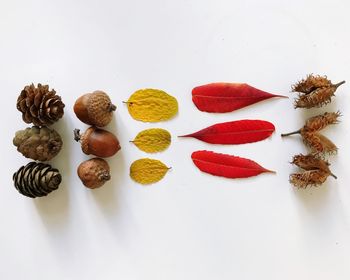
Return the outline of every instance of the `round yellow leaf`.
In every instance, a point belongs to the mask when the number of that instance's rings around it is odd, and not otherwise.
[[[161,162],[162,161],[147,158],[143,158],[135,161],[131,164],[130,169],[130,177],[137,182],[141,184],[151,184],[160,181],[165,175],[169,169],[166,165]]]
[[[141,89],[132,94],[126,103],[127,103],[129,113],[134,119],[145,122],[154,122],[165,121],[170,119],[176,115],[178,111],[178,103],[176,99],[172,96],[161,90],[155,89]]]
[[[133,141],[130,141],[133,143],[141,150],[145,152],[152,153],[160,152],[168,148],[171,142],[171,137],[170,133],[166,130],[158,128],[151,128],[153,129],[148,129],[144,130],[139,133],[138,134]]]

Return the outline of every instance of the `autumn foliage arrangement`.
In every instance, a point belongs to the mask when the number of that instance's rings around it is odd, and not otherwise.
[[[212,113],[225,113],[237,110],[264,100],[276,97],[287,97],[282,95],[272,94],[253,87],[244,83],[212,83],[196,87],[192,91],[192,100],[197,108],[201,111]],[[232,121],[222,123],[218,123],[202,129],[196,132],[180,136],[184,138],[195,138],[201,141],[212,144],[237,145],[252,143],[264,140],[271,136],[275,130],[275,126],[270,122],[263,120],[253,120],[246,119],[242,120]],[[246,178],[258,175],[262,173],[274,173],[274,171],[268,170],[252,160],[232,155],[217,153],[210,151],[203,150],[193,152],[191,157],[195,166],[203,172],[218,176],[229,178]]]
[[[84,186],[91,189],[99,188],[112,178],[112,173],[109,164],[104,158],[112,157],[121,149],[118,138],[111,132],[101,128],[106,126],[112,121],[116,107],[106,93],[101,90],[79,96],[74,105],[74,113],[80,121],[90,126],[81,134],[79,129],[74,129],[74,139],[79,143],[84,154],[96,156],[81,163],[77,169],[77,173]],[[25,123],[34,123],[33,127],[18,131],[13,140],[14,145],[25,157],[40,161],[49,161],[58,154],[63,144],[61,137],[55,130],[48,127],[61,118],[65,106],[60,97],[46,85],[32,85],[24,87],[18,98],[16,105]],[[322,185],[329,177],[337,178],[331,171],[327,156],[337,153],[338,147],[323,134],[323,130],[338,123],[341,116],[339,112],[326,112],[307,119],[300,129],[280,135],[284,137],[298,135],[309,149],[309,154],[298,154],[293,157],[291,163],[300,168],[299,172],[290,175],[290,183],[299,188]],[[286,98],[286,96],[267,92],[244,83],[211,83],[192,88],[192,101],[199,111],[211,113],[228,113],[273,98]],[[200,130],[179,136],[183,138],[193,138],[213,145],[241,145],[266,140],[275,132],[275,125],[269,121],[258,119],[244,119],[213,124]],[[266,173],[276,173],[251,159],[204,150],[198,150],[191,154],[192,163],[201,171],[216,176],[234,179],[251,177]],[[178,102],[176,98],[161,89],[146,88],[135,91],[125,103],[130,115],[134,120],[151,123],[167,121],[176,117],[178,110]],[[58,170],[45,163],[31,162],[17,171],[13,176],[15,187],[23,195],[34,198],[44,196],[57,189],[63,178]],[[331,102],[337,90],[345,81],[333,84],[327,77],[311,74],[291,87],[297,95],[294,102],[294,108],[315,108],[324,106]],[[145,157],[133,161],[130,166],[129,175],[135,182],[145,185],[159,182],[172,168],[157,159]],[[129,142],[143,152],[155,154],[167,150],[172,140],[171,133],[161,127],[143,129]]]
[[[134,120],[151,123],[168,121],[176,116],[178,112],[178,103],[176,98],[164,91],[157,89],[147,88],[145,89],[141,89],[134,92],[125,103],[128,109],[130,115]],[[141,158],[136,160],[130,165],[129,172],[130,177],[136,182],[143,185],[147,185],[155,183],[161,180],[172,167],[169,167],[159,160],[151,158]],[[160,128],[151,128],[142,131],[137,134],[134,139],[129,141],[129,142],[133,144],[141,151],[154,154],[165,151],[171,145],[171,135],[167,130]]]

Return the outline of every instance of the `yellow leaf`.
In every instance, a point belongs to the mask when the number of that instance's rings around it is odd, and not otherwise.
[[[178,103],[176,99],[172,96],[161,90],[153,89],[143,89],[139,90],[132,94],[127,102],[128,110],[130,114],[134,119],[145,122],[156,122],[168,120],[175,116],[178,111]]]
[[[141,150],[145,152],[152,153],[159,152],[164,150],[168,148],[171,142],[171,137],[170,133],[166,130],[158,128],[154,128],[150,129],[144,130],[139,133],[138,134],[133,141],[130,141],[133,143]]]
[[[149,184],[157,182],[162,179],[170,168],[169,168],[164,164],[161,161],[147,158],[143,158],[135,161],[131,164],[130,169],[130,177],[137,182],[141,184]]]

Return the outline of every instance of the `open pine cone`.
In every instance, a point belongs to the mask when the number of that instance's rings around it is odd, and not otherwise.
[[[22,166],[13,176],[13,180],[16,188],[22,195],[33,198],[45,196],[51,192],[57,189],[61,182],[62,178],[58,170],[53,168],[48,164],[39,163],[31,162],[25,166]]]
[[[42,85],[39,83],[36,87],[32,84],[24,88],[21,93],[17,100],[17,108],[22,114],[23,121],[27,123],[32,123],[37,126],[48,126],[59,120],[63,115],[65,106],[61,99],[61,97],[56,94],[55,90],[49,90],[49,85]]]

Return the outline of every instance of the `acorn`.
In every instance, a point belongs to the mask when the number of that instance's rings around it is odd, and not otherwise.
[[[74,129],[74,138],[76,141],[81,143],[82,150],[85,154],[89,155],[91,154],[103,158],[110,157],[117,153],[121,148],[118,140],[116,136],[112,133],[108,131],[98,128],[94,127],[90,127],[81,135],[79,129]]]
[[[79,177],[84,185],[88,188],[93,189],[98,188],[104,185],[111,177],[110,172],[110,168],[108,164],[104,159],[98,158],[92,158],[81,163],[78,167],[77,172]]]
[[[112,104],[111,100],[108,95],[104,92],[100,90],[89,93],[83,95],[77,99],[74,105],[74,111],[79,120],[89,125],[101,127],[108,125],[111,121],[113,116],[113,112],[116,110],[116,106]]]

